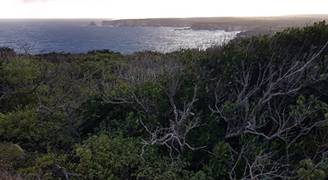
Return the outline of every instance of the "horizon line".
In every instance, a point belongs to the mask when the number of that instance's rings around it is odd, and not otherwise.
[[[95,18],[89,17],[72,17],[62,18],[50,17],[44,18],[40,17],[36,18],[35,17],[27,18],[22,17],[16,18],[1,18],[0,16],[0,20],[129,20],[148,19],[181,19],[200,18],[272,18],[300,16],[300,17],[313,16],[327,16],[328,18],[328,12],[327,14],[323,14],[321,13],[317,14],[313,13],[315,14],[292,14],[278,15],[274,15],[254,16],[206,16],[202,16],[174,17],[150,17],[130,18],[119,18],[99,17],[93,17]]]

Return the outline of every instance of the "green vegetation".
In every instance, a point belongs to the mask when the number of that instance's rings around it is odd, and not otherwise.
[[[63,54],[55,53],[39,55],[17,54],[10,49],[4,47],[0,52],[0,179],[138,179],[142,180],[163,179],[303,179],[311,180],[328,178],[328,92],[328,26],[324,21],[308,27],[288,29],[270,36],[262,36],[236,39],[221,47],[213,47],[205,51],[193,50],[183,50],[166,54],[151,52],[142,52],[129,55],[123,55],[109,51],[93,51],[86,54]]]

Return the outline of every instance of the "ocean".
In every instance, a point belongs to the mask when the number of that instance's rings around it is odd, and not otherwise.
[[[188,28],[162,27],[120,27],[98,26],[90,25],[91,20],[4,20],[0,20],[0,47],[10,47],[21,53],[26,53],[36,54],[54,52],[81,53],[87,52],[93,50],[101,50],[106,49],[126,54],[141,51],[147,51],[170,52],[182,49],[188,49],[192,48],[205,49],[209,47],[219,45],[232,39],[236,36],[238,32],[226,32],[222,30],[192,30]]]

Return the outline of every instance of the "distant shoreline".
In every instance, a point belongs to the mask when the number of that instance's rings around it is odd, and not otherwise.
[[[301,27],[313,24],[315,22],[326,20],[328,20],[328,15],[296,15],[294,16],[265,17],[219,17],[197,18],[164,18],[142,19],[131,19],[109,20],[105,20],[101,22],[101,26],[106,26],[121,27],[125,26],[132,27],[138,26],[165,27],[181,27],[179,28],[189,27],[193,30],[223,30],[227,32],[236,31],[242,31],[236,36],[242,37],[265,34],[268,34],[282,30],[289,27]]]

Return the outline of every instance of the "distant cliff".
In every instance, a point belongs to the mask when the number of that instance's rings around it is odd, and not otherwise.
[[[291,16],[269,17],[246,17],[248,18],[240,17],[220,17],[198,18],[175,18],[141,19],[128,19],[104,21],[102,23],[103,26],[112,26],[116,27],[125,26],[136,26],[167,27],[189,27],[194,30],[214,30],[237,31],[242,31],[241,35],[244,36],[263,34],[281,30],[287,27],[300,27],[308,25],[320,21],[324,20],[328,20],[328,15],[300,15],[298,16]]]

